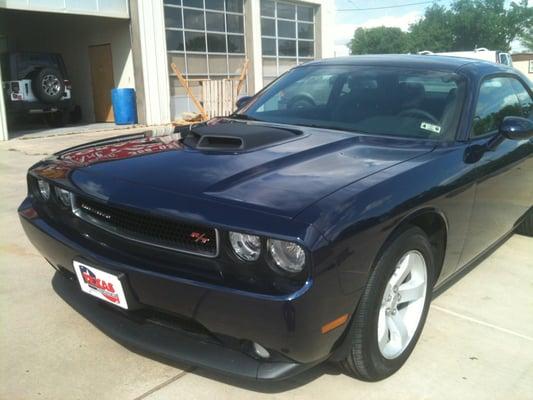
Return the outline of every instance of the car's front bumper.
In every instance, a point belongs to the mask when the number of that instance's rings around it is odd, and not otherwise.
[[[261,361],[252,357],[245,353],[216,342],[202,336],[179,329],[171,329],[167,326],[129,317],[127,313],[122,312],[112,306],[106,306],[96,299],[80,294],[79,286],[75,279],[71,279],[57,271],[52,282],[55,291],[62,299],[99,329],[120,343],[135,350],[140,350],[150,355],[160,357],[172,361],[215,370],[223,373],[247,378],[265,380],[276,380],[290,377],[314,365],[314,363],[302,364],[288,361],[284,362],[279,361],[275,362]]]
[[[132,260],[127,260],[103,244],[81,236],[75,240],[66,236],[37,215],[30,218],[23,212],[31,207],[31,202],[26,200],[19,210],[21,222],[30,241],[53,266],[69,275],[73,272],[73,260],[81,258],[89,264],[117,274],[123,273],[131,297],[139,310],[154,310],[194,321],[216,337],[233,338],[235,343],[255,342],[266,348],[274,355],[273,359],[261,360],[234,346],[229,346],[186,331],[135,319],[132,312],[120,312],[113,306],[102,306],[99,301],[81,292],[77,282],[54,277],[55,290],[73,307],[108,335],[126,344],[155,355],[244,377],[262,379],[282,379],[299,372],[327,358],[341,339],[345,325],[323,335],[321,326],[345,314],[352,314],[359,294],[344,295],[340,289],[338,277],[334,271],[327,271],[315,282],[310,281],[297,292],[283,296],[257,294],[175,277],[147,270]]]

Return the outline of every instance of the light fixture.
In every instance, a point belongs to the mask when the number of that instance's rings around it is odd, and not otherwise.
[[[267,245],[268,251],[276,266],[289,273],[298,273],[303,270],[305,263],[305,252],[301,246],[293,242],[285,241],[281,240],[269,239]]]
[[[71,205],[71,192],[67,190],[57,187],[56,186],[55,190],[57,198],[59,199],[62,204],[66,207],[70,207]]]
[[[232,248],[237,257],[244,261],[255,261],[259,258],[261,251],[261,238],[258,236],[252,235],[236,232],[229,232],[229,237]]]
[[[50,196],[50,187],[49,183],[41,179],[38,179],[37,181],[39,192],[40,195],[43,200],[49,200]]]

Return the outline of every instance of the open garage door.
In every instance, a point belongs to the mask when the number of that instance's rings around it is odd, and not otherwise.
[[[33,130],[43,130],[48,125],[78,124],[85,125],[100,122],[113,122],[110,91],[114,87],[134,87],[129,19],[67,13],[42,12],[0,9],[0,35],[5,41],[2,57],[2,72],[4,99],[10,137]]]

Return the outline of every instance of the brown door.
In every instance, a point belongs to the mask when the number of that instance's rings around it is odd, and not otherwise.
[[[94,109],[95,119],[96,122],[113,122],[114,120],[111,99],[111,91],[114,87],[114,83],[111,46],[109,43],[103,45],[89,46],[89,52]]]

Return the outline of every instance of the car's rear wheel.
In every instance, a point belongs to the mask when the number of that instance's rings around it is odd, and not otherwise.
[[[424,325],[430,304],[435,271],[433,253],[428,239],[424,232],[417,227],[409,227],[398,234],[390,242],[376,264],[352,320],[348,333],[351,346],[348,356],[340,363],[348,374],[364,380],[374,381],[386,378],[398,370],[405,362],[411,353],[419,337]]]
[[[32,82],[32,88],[35,96],[44,103],[51,104],[60,101],[64,93],[65,89],[64,79],[59,70],[52,68],[44,68],[33,73]]]
[[[516,230],[516,233],[528,236],[533,236],[533,208],[526,213],[526,214],[524,218]]]

